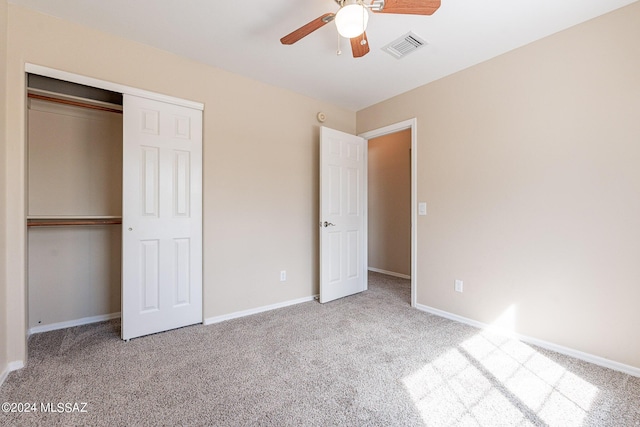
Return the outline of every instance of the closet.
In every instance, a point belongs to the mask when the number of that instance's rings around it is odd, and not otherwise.
[[[123,139],[122,94],[35,75],[28,74],[27,188],[28,282],[28,324],[30,332],[37,332],[117,317],[121,310],[122,147]]]
[[[34,65],[27,63],[27,171],[27,248],[28,327],[31,334],[122,316],[121,336],[125,340],[202,322],[202,104]]]

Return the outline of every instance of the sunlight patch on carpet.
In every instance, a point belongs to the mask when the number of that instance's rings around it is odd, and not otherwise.
[[[420,414],[427,425],[444,425],[455,424],[488,426],[505,425],[536,425],[581,426],[599,390],[594,386],[541,354],[531,347],[516,340],[482,331],[402,380]]]

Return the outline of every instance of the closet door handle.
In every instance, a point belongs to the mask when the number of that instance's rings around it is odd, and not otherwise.
[[[133,229],[134,228],[130,227],[129,226],[128,231],[133,231]]]

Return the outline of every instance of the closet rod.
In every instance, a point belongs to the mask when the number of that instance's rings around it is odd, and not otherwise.
[[[58,226],[76,226],[99,225],[113,225],[122,224],[122,219],[96,219],[74,220],[40,220],[30,219],[26,221],[28,227],[35,227]]]
[[[29,99],[30,98],[36,99],[69,105],[86,108],[122,114],[122,111],[117,109],[98,105],[94,105],[77,101],[46,96],[32,93],[28,93],[27,95]]]

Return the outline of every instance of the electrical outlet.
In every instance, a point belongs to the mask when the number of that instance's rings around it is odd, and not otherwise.
[[[455,283],[454,288],[456,292],[458,292],[462,293],[463,291],[463,281],[461,280],[455,280]]]
[[[281,271],[280,272],[280,281],[282,282],[286,281],[286,272],[287,271],[283,270]]]

